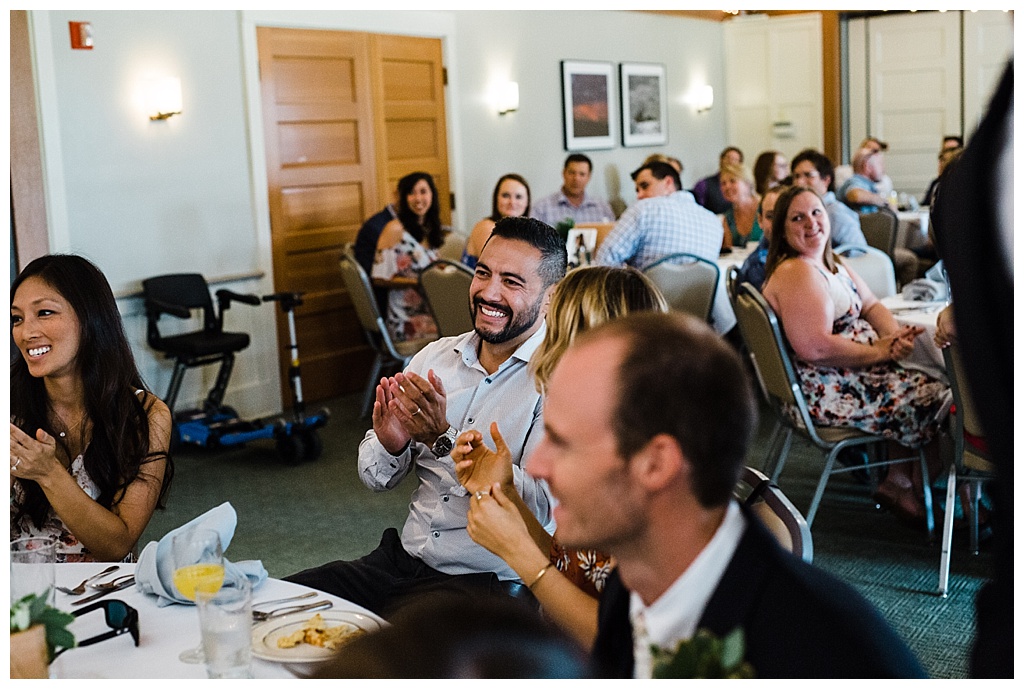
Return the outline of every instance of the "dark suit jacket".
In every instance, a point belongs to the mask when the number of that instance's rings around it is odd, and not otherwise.
[[[1014,513],[1014,378],[1009,374],[1015,360],[1013,275],[1001,259],[1011,250],[1002,234],[1004,228],[998,209],[1014,203],[1012,176],[1006,180],[997,165],[1001,152],[1013,153],[1012,134],[1008,139],[1004,126],[1013,126],[1014,73],[1012,59],[1006,68],[986,114],[962,155],[945,169],[931,211],[938,251],[948,272],[953,299],[955,322],[965,370],[974,398],[998,477],[991,488],[995,504],[993,549],[995,557],[993,579],[978,596],[977,633],[971,668],[972,677],[1008,678],[1014,676]]]
[[[747,528],[698,625],[721,638],[740,625],[745,629],[746,658],[758,678],[783,678],[926,677],[924,671],[910,650],[866,600],[845,583],[782,550],[773,536],[744,508]],[[593,650],[593,660],[599,676],[617,678],[633,676],[633,636],[628,614],[630,594],[616,572],[610,573],[600,602],[598,634]]]

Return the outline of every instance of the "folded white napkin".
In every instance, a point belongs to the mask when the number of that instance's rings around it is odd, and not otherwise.
[[[174,564],[172,554],[172,540],[176,534],[195,526],[216,531],[220,537],[222,548],[226,550],[233,536],[237,522],[237,515],[229,502],[225,502],[168,533],[158,541],[149,542],[139,556],[135,574],[136,585],[141,592],[157,596],[157,606],[162,607],[175,603],[194,605],[194,602],[181,595],[173,583]],[[269,577],[260,560],[250,560],[232,563],[225,559],[225,577],[247,576],[254,589]]]
[[[945,284],[925,278],[920,278],[914,280],[903,287],[901,293],[905,299],[913,301],[938,301],[946,298],[946,289]]]

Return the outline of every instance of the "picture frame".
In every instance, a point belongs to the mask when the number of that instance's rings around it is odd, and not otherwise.
[[[620,63],[620,96],[622,132],[622,146],[629,147],[665,145],[668,141],[668,119],[666,70],[664,65],[649,63]]]
[[[578,227],[569,230],[567,237],[566,244],[568,259],[568,264],[571,268],[588,266],[592,264],[596,249],[598,232],[596,228]]]
[[[564,146],[566,151],[576,151],[613,148],[615,144],[616,114],[613,106],[614,70],[612,63],[565,60],[561,62]]]

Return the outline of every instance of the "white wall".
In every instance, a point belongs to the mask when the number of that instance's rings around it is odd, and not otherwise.
[[[265,164],[254,29],[258,25],[340,29],[441,37],[449,73],[448,106],[450,165],[458,205],[452,221],[463,231],[488,212],[494,181],[508,170],[524,174],[537,197],[558,188],[563,160],[559,61],[563,59],[658,62],[666,65],[669,96],[669,144],[662,148],[621,148],[589,152],[595,163],[594,192],[629,203],[634,197],[628,174],[650,153],[662,150],[683,160],[687,187],[713,170],[725,141],[721,27],[718,23],[629,12],[588,12],[202,11],[31,11],[52,250],[83,253],[97,262],[121,297],[120,304],[144,377],[162,395],[170,375],[170,367],[145,345],[145,326],[136,292],[141,278],[162,273],[197,270],[211,278],[228,276],[227,288],[263,294],[273,289]],[[239,356],[227,401],[247,416],[274,413],[280,406],[273,310],[236,305],[228,327],[252,333],[253,345]],[[136,100],[146,78],[163,74],[182,78],[184,115],[164,122],[150,122]],[[485,97],[490,83],[498,75],[520,82],[520,110],[500,118]],[[710,83],[716,91],[715,109],[699,116],[682,101],[687,90],[696,82]],[[92,52],[69,49],[68,21],[91,21],[96,44]],[[213,371],[188,375],[180,406],[194,402],[212,384]]]
[[[567,153],[563,147],[560,60],[585,60],[613,62],[618,95],[618,62],[662,63],[666,68],[668,99],[668,142],[667,146],[624,148],[619,142],[613,149],[584,151],[594,161],[594,173],[589,190],[624,206],[636,198],[629,174],[651,153],[663,152],[684,162],[684,184],[689,187],[716,168],[718,152],[726,145],[721,25],[711,22],[630,12],[588,11],[550,11],[546,12],[456,12],[458,59],[448,70],[459,73],[460,90],[449,94],[449,107],[457,109],[462,127],[459,138],[463,147],[459,168],[463,171],[460,208],[467,228],[488,213],[494,184],[503,173],[518,172],[529,181],[534,199],[550,193],[562,185],[561,170]],[[521,107],[515,112],[500,116],[488,97],[492,83],[502,78],[519,82]],[[695,81],[713,85],[718,101],[710,112],[698,115],[683,99]]]
[[[145,277],[170,272],[201,272],[209,279],[246,275],[218,286],[258,294],[272,292],[268,235],[257,231],[243,85],[238,16],[236,12],[31,11],[52,252],[75,252],[89,257],[105,272],[114,290],[144,379],[162,395],[170,378],[171,365],[147,346],[138,282]],[[266,414],[280,408],[273,309],[235,305],[227,320],[229,329],[254,333],[252,347],[239,354],[228,400],[246,414]],[[161,122],[150,122],[143,106],[146,81],[157,76],[179,76],[183,86],[183,114]],[[216,371],[211,368],[188,373],[180,407],[202,396],[212,384]],[[93,50],[71,50],[68,21],[91,21],[95,43]],[[170,329],[193,329],[185,321],[165,320]]]

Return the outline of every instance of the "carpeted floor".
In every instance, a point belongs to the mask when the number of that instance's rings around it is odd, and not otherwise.
[[[385,527],[403,525],[413,484],[407,481],[391,492],[373,494],[356,476],[356,449],[370,422],[358,419],[359,394],[330,401],[331,421],[320,431],[326,450],[317,462],[288,467],[279,461],[271,443],[255,442],[244,448],[217,451],[183,448],[176,456],[176,475],[167,510],[156,512],[141,541],[140,546],[222,502],[230,501],[239,515],[236,534],[225,554],[230,560],[261,559],[272,577],[281,577],[331,560],[356,558],[375,548]],[[944,600],[935,595],[940,549],[890,515],[873,507],[868,488],[844,476],[831,479],[813,528],[815,564],[850,583],[875,605],[918,655],[927,671],[936,678],[967,678],[968,657],[974,634],[974,599],[992,563],[984,545],[980,556],[969,555],[966,533],[954,534],[950,593]],[[822,464],[817,451],[795,442],[779,484],[801,510],[809,504]],[[763,428],[748,462],[761,467],[767,436]]]

